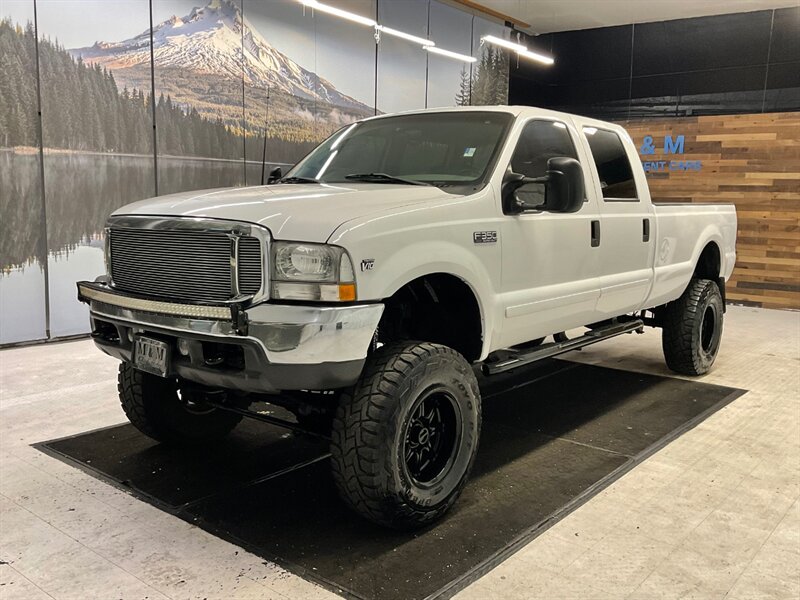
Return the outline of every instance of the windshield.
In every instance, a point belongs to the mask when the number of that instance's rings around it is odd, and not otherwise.
[[[284,179],[299,182],[310,179],[328,183],[363,181],[392,184],[425,184],[441,186],[473,185],[483,181],[499,150],[509,125],[513,118],[511,114],[499,112],[464,111],[401,115],[358,122],[339,130],[309,154],[289,172]]]

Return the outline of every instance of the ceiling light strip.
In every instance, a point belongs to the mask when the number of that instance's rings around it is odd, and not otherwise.
[[[489,43],[506,48],[515,52],[520,56],[548,65],[554,64],[554,58],[550,56],[536,52],[530,50],[522,44],[518,44],[492,35],[486,35],[481,38],[481,41]]]
[[[462,54],[447,50],[434,46],[423,46],[424,49],[432,53],[438,54],[446,57],[465,62],[472,63],[476,62],[478,60],[476,58],[471,56]]]
[[[482,41],[487,42],[513,50],[517,52],[527,51],[526,47],[520,44],[514,43],[508,40],[503,39],[492,35],[486,35],[481,38]]]
[[[300,3],[309,8],[354,22],[363,25],[371,27],[376,27],[377,23],[373,20],[363,16],[321,3],[316,0],[299,0]]]
[[[342,18],[365,26],[374,27],[377,31],[418,44],[424,47],[433,46],[436,44],[431,40],[417,36],[379,24],[372,19],[322,3],[317,0],[297,0],[304,6],[328,14]]]
[[[554,60],[552,57],[531,51],[526,50],[516,53],[520,56],[548,65],[554,64]]]
[[[379,31],[395,37],[401,38],[424,46],[434,46],[435,44],[432,40],[426,39],[381,25],[377,25],[376,28]]]

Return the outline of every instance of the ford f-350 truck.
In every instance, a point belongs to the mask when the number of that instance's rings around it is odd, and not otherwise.
[[[480,366],[488,376],[647,326],[660,327],[667,366],[682,375],[701,375],[711,367],[720,348],[726,283],[735,263],[736,212],[731,205],[653,204],[634,143],[619,125],[528,107],[476,107],[419,111],[365,119],[340,129],[271,185],[175,194],[137,202],[114,212],[106,227],[107,274],[78,286],[79,299],[90,304],[92,338],[104,352],[121,360],[118,392],[127,417],[143,433],[164,443],[208,444],[231,431],[245,414],[329,438],[334,479],[344,501],[367,519],[396,528],[419,527],[443,515],[460,495],[476,455],[481,425],[481,396],[474,370]],[[279,420],[249,409],[254,403],[266,401],[287,409],[297,418]],[[584,327],[586,333],[569,338],[565,332]]]

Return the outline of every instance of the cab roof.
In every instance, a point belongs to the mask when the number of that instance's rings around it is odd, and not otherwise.
[[[569,121],[575,120],[576,124],[584,126],[596,126],[609,129],[623,129],[620,125],[569,113],[530,106],[514,105],[509,106],[503,105],[492,105],[490,106],[472,106],[438,107],[423,109],[417,109],[379,115],[369,117],[364,121],[400,115],[406,115],[432,113],[463,112],[497,112],[510,114],[516,117],[521,117],[525,118],[539,116]]]

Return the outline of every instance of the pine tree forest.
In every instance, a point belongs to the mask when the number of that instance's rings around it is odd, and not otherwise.
[[[40,39],[39,54],[41,78],[42,123],[45,147],[65,150],[142,154],[152,153],[152,105],[150,93],[142,90],[123,88],[120,92],[112,72],[74,58],[59,44],[48,39]],[[35,78],[30,76],[36,70],[35,37],[33,26],[29,24],[24,27],[3,19],[0,23],[0,94],[0,147],[37,146],[37,129],[35,121],[37,99]],[[242,158],[242,135],[219,120],[212,120],[201,115],[192,107],[178,105],[168,97],[160,96],[155,105],[159,153],[178,156],[200,156],[214,158]]]
[[[509,62],[507,53],[488,44],[484,44],[481,49],[481,57],[473,68],[472,79],[467,67],[462,68],[459,88],[455,97],[455,103],[460,106],[475,105],[505,105],[508,100]]]

